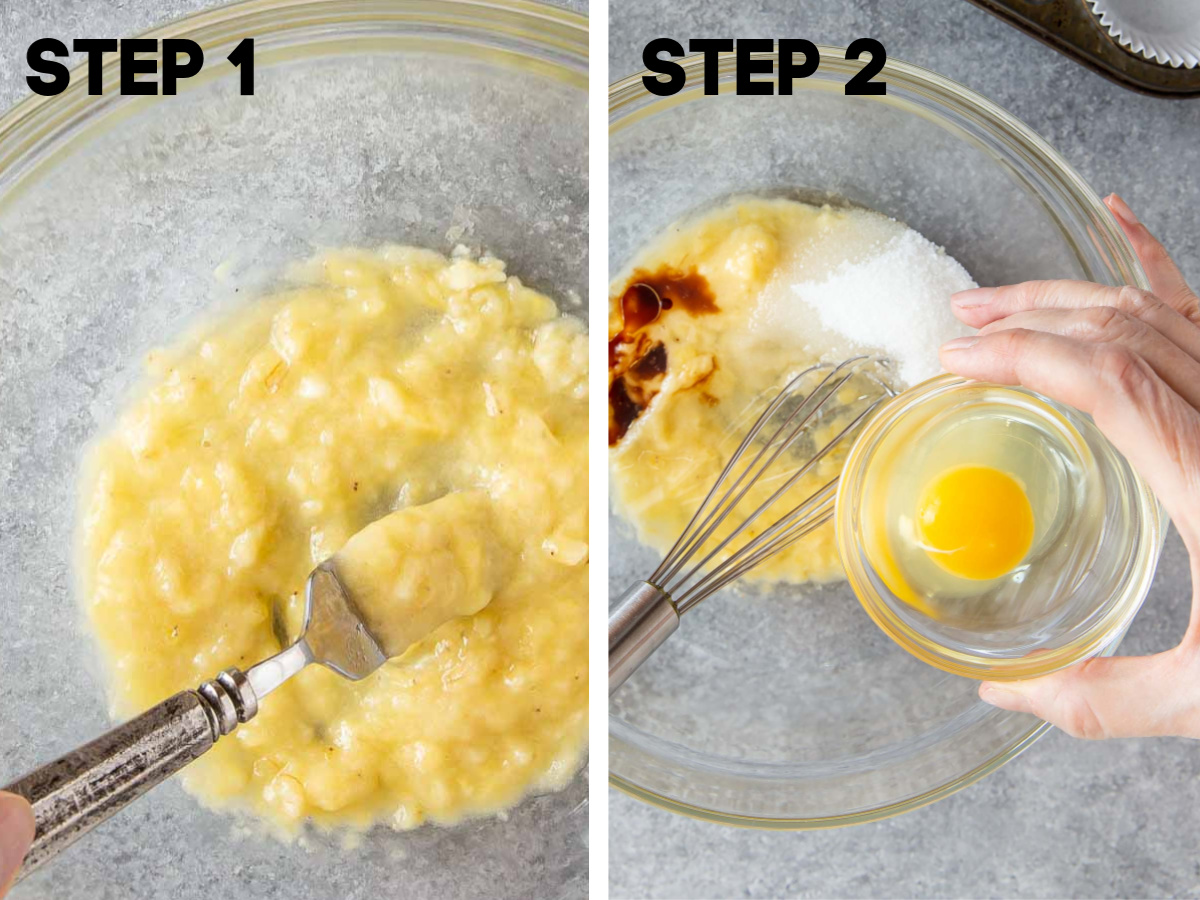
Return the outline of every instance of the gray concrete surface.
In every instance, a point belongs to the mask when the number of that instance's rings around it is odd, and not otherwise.
[[[827,833],[784,834],[738,831],[682,819],[611,792],[611,890],[613,897],[932,896],[1200,896],[1196,830],[1200,800],[1200,746],[1175,740],[1083,744],[1055,733],[994,776],[939,804],[891,821]],[[614,79],[640,68],[641,45],[653,36],[804,37],[837,44],[865,34],[882,39],[891,55],[933,68],[982,92],[1007,107],[1055,145],[1098,190],[1119,189],[1172,250],[1194,283],[1200,279],[1200,229],[1195,210],[1200,174],[1200,105],[1142,98],[1093,75],[961,0],[822,0],[716,4],[705,0],[617,0],[611,11],[611,74]],[[54,0],[0,1],[0,109],[25,96],[23,50],[35,36],[126,35],[209,4],[202,0]],[[1125,646],[1130,653],[1151,652],[1174,644],[1186,623],[1188,587],[1186,558],[1173,535],[1155,587]]]
[[[610,895],[623,898],[754,897],[1200,897],[1200,867],[1196,835],[1200,817],[1200,746],[1183,740],[1144,740],[1088,744],[1053,733],[997,774],[931,807],[885,822],[817,834],[742,831],[696,822],[652,808],[610,789]],[[641,46],[652,37],[756,37],[799,37],[842,46],[860,35],[881,39],[891,56],[917,63],[956,79],[1007,107],[1055,146],[1100,193],[1119,190],[1172,251],[1193,284],[1200,282],[1200,102],[1158,100],[1134,94],[1091,73],[962,0],[761,0],[752,4],[703,0],[613,0],[610,15],[610,75],[613,80],[641,69]],[[1177,536],[1172,533],[1152,593],[1123,646],[1134,655],[1165,649],[1177,642],[1186,624],[1190,594],[1187,559]]]

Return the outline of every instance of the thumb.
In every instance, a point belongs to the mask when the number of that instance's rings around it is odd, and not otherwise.
[[[35,822],[32,810],[25,798],[11,793],[0,792],[0,896],[6,893],[32,842],[35,831]]]
[[[1032,713],[1076,737],[1091,739],[1171,735],[1200,736],[1200,714],[1197,693],[1192,687],[1196,682],[1183,655],[1177,649],[1152,656],[1138,657],[1095,658],[1043,677],[1019,681],[981,683],[979,691],[981,700],[1005,710]]]

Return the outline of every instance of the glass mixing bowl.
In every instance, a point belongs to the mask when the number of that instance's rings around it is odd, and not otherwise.
[[[899,645],[930,665],[970,678],[996,680],[1031,678],[1060,669],[1116,645],[1147,595],[1164,538],[1165,516],[1150,488],[1084,414],[1028,390],[969,381],[953,375],[941,375],[896,396],[866,424],[847,457],[838,488],[835,526],[839,550],[848,580],[869,616]],[[908,585],[882,525],[897,513],[887,484],[902,486],[901,510],[916,509],[911,495],[929,473],[988,456],[999,467],[1019,458],[1039,481],[1025,490],[1044,511],[1037,523],[1031,561],[986,590],[1002,590],[1000,600],[942,598],[928,603]],[[917,549],[918,566],[930,558]]]
[[[104,96],[90,97],[82,70],[58,98],[25,100],[0,120],[0,563],[4,641],[0,682],[0,784],[95,736],[108,726],[99,664],[71,593],[77,462],[83,444],[106,424],[138,376],[146,350],[179,334],[193,317],[217,303],[238,303],[318,247],[406,242],[448,251],[459,242],[506,259],[511,273],[567,304],[587,302],[587,20],[577,14],[518,0],[258,0],[201,13],[146,35],[195,39],[205,50],[207,69],[172,98],[122,97],[115,93],[116,60],[106,61]],[[289,846],[200,807],[171,782],[158,788],[31,877],[17,895],[207,897],[432,895],[449,896],[585,896],[587,885],[587,777],[581,774],[565,792],[529,799],[505,817],[401,833],[378,827],[349,850],[338,835],[311,834]],[[237,72],[223,58],[247,35],[256,37],[256,94],[240,97]]]
[[[867,616],[847,584],[737,588],[707,600],[685,616],[676,634],[614,695],[610,707],[610,772],[613,785],[652,803],[709,820],[769,828],[816,828],[874,820],[929,803],[979,779],[1019,753],[1049,727],[1027,715],[1001,711],[978,701],[975,682],[929,667],[893,643]],[[1056,152],[1015,118],[984,98],[927,70],[890,59],[880,77],[888,84],[885,96],[845,96],[843,86],[861,64],[845,61],[843,49],[820,46],[821,67],[786,96],[736,96],[733,55],[720,59],[720,94],[702,95],[702,59],[687,59],[685,90],[666,99],[646,92],[639,73],[610,87],[610,270],[615,272],[669,223],[727,196],[754,192],[869,207],[906,222],[958,258],[982,285],[1056,276],[1147,287],[1144,275],[1114,220],[1093,192]],[[655,554],[635,541],[630,525],[613,518],[610,543],[610,599],[655,569]]]

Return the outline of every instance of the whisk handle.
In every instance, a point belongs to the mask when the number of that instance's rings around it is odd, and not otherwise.
[[[637,582],[623,594],[609,615],[609,691],[611,696],[646,659],[676,630],[679,624],[679,615],[671,596],[648,582]]]

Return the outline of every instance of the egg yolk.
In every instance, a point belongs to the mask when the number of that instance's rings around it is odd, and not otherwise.
[[[1021,485],[1011,475],[987,466],[961,466],[943,473],[926,485],[919,499],[917,518],[919,536],[923,547],[937,564],[954,575],[973,580],[985,580],[1000,577],[1015,568],[1031,549],[1034,531],[1034,517],[1030,503]]]

